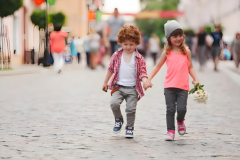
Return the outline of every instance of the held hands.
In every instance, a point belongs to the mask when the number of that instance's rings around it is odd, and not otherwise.
[[[152,88],[153,85],[149,79],[148,78],[145,82],[144,80],[143,87],[145,91],[149,88]]]

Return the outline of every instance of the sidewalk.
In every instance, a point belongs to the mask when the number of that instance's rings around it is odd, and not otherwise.
[[[32,74],[45,73],[53,71],[53,66],[48,67],[44,67],[41,65],[38,66],[38,65],[25,64],[17,67],[14,67],[13,70],[0,70],[0,77],[3,76],[10,76],[19,75]],[[85,63],[76,64],[78,63],[74,61],[72,64],[64,64],[63,69],[63,71],[67,71],[71,70],[82,69],[84,68]]]
[[[145,92],[145,96],[138,102],[135,125],[134,135],[134,139],[130,140],[124,138],[124,130],[118,135],[112,133],[112,129],[114,125],[114,119],[109,104],[111,98],[110,91],[106,92],[101,91],[102,85],[108,68],[94,70],[86,69],[75,63],[65,66],[63,74],[29,74],[17,77],[11,76],[0,77],[1,90],[4,92],[0,97],[1,106],[0,119],[0,159],[25,160],[80,160],[84,159],[93,160],[113,160],[117,159],[124,160],[160,160],[236,160],[240,160],[240,130],[239,126],[240,116],[239,104],[240,86],[236,85],[232,79],[228,74],[235,75],[227,67],[228,63],[220,62],[219,67],[219,72],[213,72],[213,62],[209,60],[203,72],[198,72],[198,62],[193,62],[200,82],[205,85],[205,89],[210,93],[210,100],[206,105],[202,104],[196,104],[189,96],[186,117],[187,134],[183,136],[176,135],[175,141],[171,142],[164,141],[166,134],[166,109],[163,85],[166,73],[166,64],[153,79],[153,87]],[[147,59],[147,63],[148,74],[153,69],[152,59]],[[121,109],[125,120],[125,102],[122,102]],[[53,69],[45,69],[40,66],[38,71],[41,73],[45,71],[53,71]]]
[[[234,61],[221,61],[219,67],[220,70],[224,72],[224,74],[225,74],[231,78],[234,82],[240,86],[240,67],[238,68],[236,68]]]
[[[43,68],[42,66],[33,65],[29,64],[25,64],[17,67],[14,67],[13,70],[1,70],[0,72],[0,76],[11,76],[16,75],[31,74],[41,73],[47,71],[45,70],[49,70],[47,68]]]

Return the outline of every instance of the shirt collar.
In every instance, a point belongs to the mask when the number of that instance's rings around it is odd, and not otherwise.
[[[140,54],[136,48],[135,50],[136,54],[135,58],[136,57],[140,59],[140,57],[141,59]],[[119,53],[123,53],[123,49],[121,47],[117,50],[118,52]]]

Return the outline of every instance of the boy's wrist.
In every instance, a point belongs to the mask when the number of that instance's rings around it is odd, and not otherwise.
[[[142,80],[142,82],[144,82],[148,81],[148,78],[147,77],[143,77]]]

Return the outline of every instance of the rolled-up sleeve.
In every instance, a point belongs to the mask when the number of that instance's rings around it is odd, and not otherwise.
[[[146,67],[146,63],[144,59],[143,57],[140,61],[140,76],[139,77],[141,81],[143,77],[149,78],[148,77]]]
[[[114,54],[111,58],[110,65],[109,63],[108,70],[109,72],[114,73],[114,64],[115,56]]]

